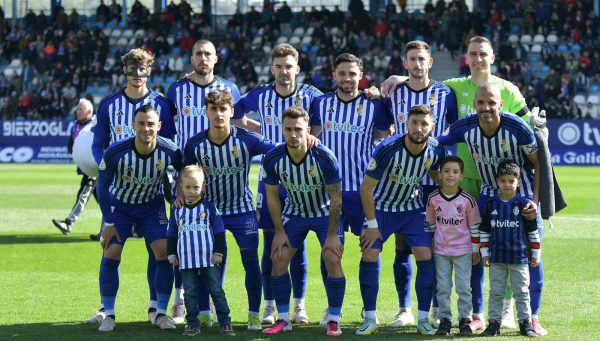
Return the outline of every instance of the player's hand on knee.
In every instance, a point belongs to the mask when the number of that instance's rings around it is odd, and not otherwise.
[[[168,260],[171,265],[175,266],[179,266],[179,262],[178,257],[177,255],[168,255]]]
[[[104,250],[108,249],[113,238],[116,238],[117,242],[121,242],[121,238],[117,231],[117,230],[114,224],[110,224],[109,226],[108,224],[104,226],[103,231],[101,244]]]
[[[363,232],[360,238],[360,243],[361,251],[365,251],[371,249],[371,248],[376,241],[381,240],[382,240],[382,237],[380,232],[378,228],[368,228],[363,231]]]
[[[275,256],[280,259],[282,251],[285,247],[291,248],[291,245],[288,238],[286,233],[284,232],[275,232],[272,244],[272,248],[271,257],[272,258]]]
[[[479,252],[473,252],[472,255],[472,265],[475,265],[479,263],[481,259]]]
[[[344,247],[338,235],[334,234],[335,235],[328,235],[323,246],[323,253],[328,250],[334,254],[339,258],[341,259],[343,254],[344,248]]]

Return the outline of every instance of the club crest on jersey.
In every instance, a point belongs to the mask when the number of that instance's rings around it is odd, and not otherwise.
[[[406,114],[404,113],[399,113],[397,116],[398,123],[399,122],[405,122],[406,120]]]
[[[99,170],[105,170],[106,168],[106,164],[104,160],[105,159],[102,159],[99,165]]]
[[[300,95],[296,95],[294,101],[294,105],[299,108],[302,108],[303,107],[302,102],[302,97]]]
[[[234,157],[238,158],[241,154],[241,152],[240,150],[237,146],[233,146],[231,153]]]
[[[163,169],[163,161],[159,159],[159,160],[156,161],[155,166],[156,164],[156,168],[159,172],[160,171]]]
[[[204,220],[206,216],[206,213],[204,209],[201,209],[199,215],[201,220]]]
[[[189,93],[187,93],[184,97],[184,99],[192,99],[192,95]]]
[[[363,116],[365,112],[365,110],[363,104],[359,104],[357,109],[357,113],[359,116]]]
[[[506,153],[507,153],[509,149],[508,144],[506,140],[502,140],[500,145],[502,150]]]
[[[309,171],[309,173],[312,177],[316,177],[317,175],[317,171],[314,165],[311,165],[309,168],[308,173]]]
[[[514,207],[513,210],[513,215],[517,216],[520,212],[520,209],[518,207]]]
[[[457,207],[457,211],[460,215],[462,213],[464,209],[462,205],[458,205]]]
[[[377,164],[375,159],[372,159],[368,165],[367,169],[370,171],[375,170],[377,168]]]
[[[432,164],[432,160],[429,158],[428,157],[425,161],[424,166],[427,170],[428,169],[430,168]]]
[[[429,105],[431,106],[435,106],[437,103],[437,98],[435,94],[431,94],[429,97]]]

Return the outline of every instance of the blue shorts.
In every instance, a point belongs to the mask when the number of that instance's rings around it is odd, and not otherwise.
[[[249,212],[222,216],[223,223],[226,229],[232,233],[240,249],[257,249],[259,244],[258,231],[258,224],[255,211]]]
[[[393,234],[396,233],[403,235],[405,244],[411,247],[431,247],[432,243],[433,235],[426,231],[425,212],[421,210],[413,210],[402,212],[384,212],[376,209],[376,217],[383,240],[375,242],[372,249],[381,249],[386,240]]]
[[[484,212],[487,206],[487,202],[493,198],[492,196],[483,195],[481,192],[477,198],[477,203],[479,208],[480,214],[483,217],[485,213],[486,212]],[[538,228],[538,232],[540,235],[540,240],[542,240],[544,235],[544,225],[543,220],[541,214],[541,208],[538,206],[536,214],[536,224]]]
[[[313,230],[316,234],[321,246],[323,246],[327,236],[329,221],[329,217],[325,217],[307,218],[289,215],[282,217],[283,226],[290,242],[292,248],[297,248],[304,242],[309,231]],[[337,233],[343,243],[344,233],[343,228],[338,223]]]
[[[367,227],[359,191],[348,191],[346,192],[342,192],[342,209],[340,217],[340,222],[344,230],[346,231],[350,230],[355,236],[360,236],[362,229]]]
[[[264,181],[259,181],[258,185],[256,206],[257,208],[257,216],[259,228],[266,230],[274,230],[275,228],[270,214],[268,208],[266,194],[266,189]],[[285,204],[285,201],[287,197],[287,193],[284,187],[280,185],[280,190],[279,194],[282,211]]]
[[[166,214],[164,198],[160,196],[150,202],[141,204],[133,204],[113,203],[112,207],[114,207],[113,216],[115,226],[122,240],[119,243],[115,237],[110,244],[124,244],[127,239],[132,235],[132,227],[134,224],[138,225],[143,236],[148,245],[157,240],[166,239],[166,232],[168,224],[168,219]]]

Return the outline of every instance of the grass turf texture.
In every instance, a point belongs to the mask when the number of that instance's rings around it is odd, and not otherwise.
[[[64,218],[71,209],[79,182],[72,165],[31,165],[1,164],[0,169],[0,276],[0,339],[87,339],[160,339],[180,336],[183,326],[174,331],[160,331],[147,322],[148,290],[146,280],[147,253],[141,240],[129,240],[125,248],[121,268],[121,279],[116,308],[118,326],[113,333],[100,334],[95,326],[80,324],[92,315],[99,304],[98,270],[101,253],[98,243],[88,241],[88,235],[97,231],[101,214],[95,202],[91,202],[68,237],[63,236],[51,223],[52,218]],[[600,256],[599,241],[600,204],[598,168],[558,167],[557,175],[570,206],[553,219],[554,229],[546,229],[543,250],[546,273],[546,284],[541,314],[542,321],[550,333],[549,340],[598,340],[600,335],[594,321],[600,314],[600,271],[597,260]],[[293,332],[272,339],[324,338],[325,328],[316,325],[326,305],[326,299],[319,272],[319,246],[314,234],[310,234],[308,243],[310,264],[306,307],[313,324],[305,327],[295,327]],[[225,288],[237,336],[242,339],[270,339],[261,334],[246,332],[247,306],[243,270],[235,241],[228,235],[229,259]],[[354,333],[360,322],[361,302],[358,279],[358,240],[349,236],[343,261],[347,284],[342,325],[345,338],[358,338]],[[383,266],[378,304],[379,318],[383,324],[389,322],[397,311],[398,305],[391,266],[393,261],[393,242],[388,241],[383,253]],[[391,332],[384,327],[371,339],[426,339],[417,335],[413,326]],[[203,331],[202,336],[218,337],[218,326]],[[253,189],[256,189],[257,167],[253,167]],[[516,337],[516,330],[503,331],[505,335]],[[413,310],[416,314],[416,300],[413,289]]]

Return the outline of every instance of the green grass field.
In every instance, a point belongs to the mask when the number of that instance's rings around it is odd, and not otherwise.
[[[69,237],[63,236],[51,223],[52,218],[64,218],[70,211],[79,182],[72,165],[32,165],[0,164],[0,322],[0,340],[13,339],[41,340],[56,339],[160,339],[180,336],[183,326],[176,331],[160,331],[148,323],[146,312],[148,297],[146,278],[147,253],[141,240],[128,240],[121,265],[121,280],[117,304],[117,329],[108,335],[100,334],[95,326],[80,324],[94,313],[99,304],[98,273],[101,250],[98,243],[88,241],[88,234],[98,231],[100,212],[95,202],[90,203]],[[543,245],[546,279],[541,318],[550,335],[546,338],[556,340],[600,340],[600,333],[595,323],[600,313],[600,248],[594,245],[600,241],[600,178],[597,168],[558,167],[557,175],[570,206],[553,219],[554,229],[547,229]],[[235,242],[229,237],[229,262],[225,287],[239,339],[267,339],[245,330],[247,306],[243,270]],[[359,252],[357,238],[349,237],[343,261],[347,282],[343,320],[344,338],[358,338],[353,334],[360,320],[361,302],[358,279]],[[317,240],[311,235],[309,241],[310,275],[307,293],[307,309],[310,318],[316,322],[321,318],[326,301],[319,270],[319,249]],[[391,267],[393,259],[393,245],[388,242],[383,254],[383,267],[378,305],[379,317],[382,323],[388,322],[397,311],[397,301]],[[325,338],[323,328],[314,324],[304,327],[294,327],[294,332],[271,339]],[[426,339],[416,335],[414,326],[392,332],[383,328],[370,339]],[[218,327],[203,331],[203,336],[218,337]],[[516,337],[517,333],[509,330],[505,334]],[[413,292],[413,312],[417,309]],[[256,167],[252,171],[256,182]]]

